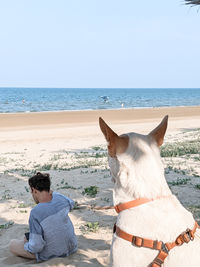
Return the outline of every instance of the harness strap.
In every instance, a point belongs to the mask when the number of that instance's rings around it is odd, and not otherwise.
[[[169,254],[165,252],[161,250],[161,252],[160,250],[157,256],[149,266],[150,267],[161,267],[164,262],[165,259],[168,255]]]
[[[119,204],[115,206],[114,207],[117,213],[119,213],[124,210],[134,207],[144,204],[153,200],[154,199],[143,198],[139,198],[141,199],[136,199],[128,202]]]
[[[142,247],[151,248],[159,250],[161,250],[162,244],[162,242],[160,241],[156,241],[148,239],[144,239],[144,238],[132,235],[129,234],[120,229],[118,226],[115,227],[117,236],[130,242],[134,245],[138,247]]]
[[[194,235],[196,231],[199,227],[196,221],[193,229],[191,231],[189,228],[184,232],[179,235],[174,242],[171,242],[165,243],[161,241],[147,239],[129,234],[122,230],[115,224],[113,230],[113,232],[117,234],[117,236],[130,242],[134,245],[138,247],[143,247],[152,249],[157,250],[159,250],[159,253],[150,265],[150,267],[161,267],[164,262],[165,259],[168,255],[169,251],[175,247],[176,246],[180,246],[184,243],[187,243],[194,240]]]
[[[117,213],[119,213],[124,210],[138,206],[146,203],[160,199],[167,198],[171,197],[171,195],[167,195],[167,196],[158,197],[153,199],[152,197],[152,199],[144,198],[139,198],[128,202],[122,203],[119,204],[114,206],[115,209]]]

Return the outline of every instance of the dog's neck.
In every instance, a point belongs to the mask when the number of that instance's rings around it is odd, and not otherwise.
[[[126,188],[122,187],[117,181],[115,184],[113,192],[113,199],[114,205],[116,205],[120,203],[124,203],[133,200],[143,198],[153,199],[160,198],[168,196],[172,194],[166,182],[164,176],[162,180],[164,184],[160,184],[156,186],[156,189],[151,183],[147,184],[146,184],[144,180],[140,179],[141,183],[137,186],[134,186],[134,190],[128,183]],[[129,179],[136,179],[135,176],[129,176]],[[139,188],[143,188],[140,191]]]
[[[149,156],[148,155],[148,151],[142,151],[138,149],[137,154],[137,158],[130,152],[134,150],[130,141],[129,147],[125,154],[118,155],[119,169],[116,180],[114,188],[113,197],[114,205],[121,203],[127,202],[136,199],[141,198],[145,198],[154,199],[159,197],[171,195],[171,192],[166,182],[164,175],[164,169],[160,158],[159,151],[156,147],[151,148],[154,154]],[[136,146],[134,143],[134,148],[136,151]]]

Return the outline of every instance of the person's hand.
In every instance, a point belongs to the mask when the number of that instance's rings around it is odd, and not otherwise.
[[[24,237],[24,244],[27,242],[29,241],[25,238],[27,237]]]

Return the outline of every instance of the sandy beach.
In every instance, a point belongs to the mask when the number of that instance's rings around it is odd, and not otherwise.
[[[0,113],[0,128],[19,127],[41,126],[52,125],[67,125],[72,124],[73,126],[78,124],[78,125],[94,123],[95,124],[100,116],[109,121],[115,123],[124,123],[142,120],[141,122],[144,122],[144,120],[159,118],[168,114],[172,118],[198,117],[200,113],[200,106],[194,106],[190,107],[169,107],[152,108],[138,109],[140,108],[132,109],[103,110],[68,111],[48,112],[19,113]]]
[[[1,146],[0,165],[0,267],[11,266],[35,266],[35,261],[27,260],[13,256],[8,250],[9,241],[14,238],[23,239],[24,232],[28,231],[28,220],[31,209],[34,205],[27,183],[28,178],[38,171],[50,173],[52,180],[52,189],[68,196],[84,207],[73,210],[70,214],[78,239],[79,248],[77,253],[67,258],[57,258],[36,265],[38,266],[69,266],[86,267],[109,266],[109,251],[112,238],[112,228],[117,216],[114,210],[105,210],[100,211],[91,209],[91,205],[104,206],[112,205],[112,184],[107,162],[106,143],[98,125],[98,119],[100,115],[119,135],[128,132],[135,132],[147,134],[160,122],[165,115],[169,114],[169,123],[164,145],[161,152],[167,180],[171,189],[185,207],[192,211],[196,219],[200,222],[200,110],[200,106],[195,107],[182,107],[114,110],[79,111],[0,114],[0,142]],[[91,191],[91,195],[87,195],[85,189],[92,187],[96,190]]]

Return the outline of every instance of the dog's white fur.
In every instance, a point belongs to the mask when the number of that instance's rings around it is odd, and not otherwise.
[[[194,225],[194,219],[191,213],[186,210],[180,203],[176,197],[172,194],[166,182],[164,175],[164,169],[161,161],[159,148],[157,142],[152,134],[146,135],[142,135],[134,133],[128,133],[128,148],[122,153],[118,153],[114,156],[109,156],[109,164],[114,184],[113,197],[114,205],[127,202],[134,199],[141,198],[152,198],[156,200],[147,203],[121,212],[117,218],[117,224],[121,229],[130,234],[149,239],[157,240],[165,242],[174,242],[179,235],[188,228],[193,229]],[[114,267],[147,267],[157,255],[159,251],[146,248],[139,248],[134,246],[129,242],[120,238],[114,233],[111,250],[111,265]],[[164,262],[163,267],[200,267],[200,230],[196,229],[195,240],[181,246],[173,248]],[[104,129],[102,130],[108,142],[117,146],[116,142],[112,142],[112,134],[110,137],[109,130],[113,131],[108,127],[109,131]],[[100,123],[101,129],[108,126],[106,124],[101,126],[103,119]],[[163,137],[164,139],[165,129],[164,131]]]

